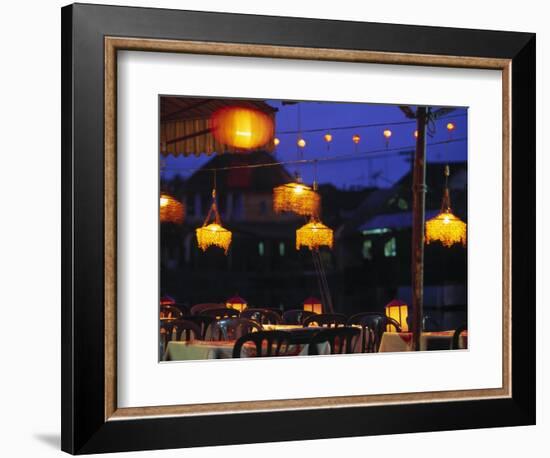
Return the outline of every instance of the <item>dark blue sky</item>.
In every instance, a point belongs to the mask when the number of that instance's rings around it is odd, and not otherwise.
[[[292,161],[301,157],[305,159],[318,159],[317,178],[319,183],[329,182],[339,187],[376,185],[380,187],[389,187],[410,169],[409,155],[405,155],[391,149],[404,148],[406,152],[413,150],[415,144],[414,131],[416,127],[415,122],[406,118],[398,106],[356,103],[312,102],[284,105],[279,101],[267,100],[269,104],[278,109],[276,116],[276,135],[281,141],[274,154],[279,161]],[[445,119],[436,120],[434,137],[428,137],[427,160],[441,162],[467,160],[467,141],[457,141],[446,143],[448,139],[457,140],[467,138],[467,108],[458,108]],[[210,159],[206,156],[177,157],[169,156],[166,160],[165,176],[169,178],[177,173],[185,177],[190,175],[193,171],[183,169],[198,168]],[[304,182],[309,184],[313,181],[314,169],[313,164],[285,166],[290,172],[298,171],[302,175]],[[300,153],[297,148],[298,112],[300,112],[300,123],[303,137],[308,145]],[[355,155],[354,159],[333,160],[324,162],[323,158]],[[392,133],[387,149],[383,132],[387,127]],[[327,132],[331,133],[333,139],[328,150],[324,137]],[[446,126],[449,121],[457,126],[450,136]],[[362,138],[358,146],[353,143],[352,137],[356,133]],[[352,127],[367,124],[388,124],[387,126],[365,127]],[[429,143],[445,142],[439,145],[429,146]],[[307,132],[313,129],[322,129],[315,132]],[[407,124],[389,125],[394,122]]]

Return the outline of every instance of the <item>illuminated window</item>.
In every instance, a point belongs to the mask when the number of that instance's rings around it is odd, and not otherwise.
[[[363,241],[362,252],[363,259],[372,260],[373,257],[372,252],[373,245],[372,240],[368,239],[367,239]]]
[[[285,255],[285,246],[284,242],[279,242],[279,254],[281,257]]]
[[[385,243],[384,248],[384,253],[385,257],[395,257],[397,254],[396,245],[396,241],[395,237],[392,237]]]
[[[259,256],[264,256],[265,253],[265,249],[264,242],[259,242],[258,245],[258,252]]]

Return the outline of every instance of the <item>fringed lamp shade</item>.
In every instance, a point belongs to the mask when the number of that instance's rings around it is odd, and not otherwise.
[[[163,223],[172,223],[179,224],[183,223],[185,216],[185,208],[183,204],[172,196],[168,194],[162,193],[160,196],[160,221]]]
[[[446,188],[444,195],[442,208],[439,214],[425,223],[425,240],[427,244],[437,241],[446,247],[450,247],[459,242],[462,246],[466,246],[467,225],[451,212],[449,192]]]
[[[241,297],[237,295],[226,300],[226,307],[229,308],[234,309],[240,312],[244,311],[247,307],[247,301]]]
[[[300,228],[296,232],[296,249],[298,250],[303,246],[308,247],[310,250],[317,249],[322,246],[333,247],[333,230],[316,220],[312,220]]]
[[[215,223],[212,223],[196,229],[198,245],[201,250],[206,251],[211,246],[216,246],[222,248],[227,255],[232,238],[232,233],[219,224]]]
[[[214,136],[220,143],[232,146],[238,149],[247,150],[255,149],[263,146],[269,143],[273,140],[274,130],[274,124],[272,118],[266,114],[258,110],[245,107],[232,106],[225,107],[215,112],[212,116],[212,132]]]
[[[275,213],[288,212],[292,212],[299,215],[306,216],[315,216],[319,214],[320,204],[320,195],[308,186],[298,182],[293,182],[276,187],[273,191],[273,206]]]
[[[385,307],[385,312],[386,316],[395,320],[399,323],[402,331],[407,332],[408,330],[408,325],[407,321],[408,313],[408,307],[406,303],[398,299],[394,299],[389,303]],[[388,324],[386,331],[395,331],[394,326]]]
[[[215,189],[212,194],[213,200],[211,207],[205,219],[202,227],[196,229],[196,233],[198,245],[201,250],[205,251],[212,246],[216,246],[223,249],[226,256],[232,239],[232,234],[229,230],[225,229],[222,225],[221,219],[218,212]],[[213,222],[209,224],[209,220],[213,217]]]
[[[312,312],[318,314],[322,314],[323,312],[323,307],[321,301],[317,298],[313,297],[309,297],[304,301],[303,306],[303,310],[306,311]]]

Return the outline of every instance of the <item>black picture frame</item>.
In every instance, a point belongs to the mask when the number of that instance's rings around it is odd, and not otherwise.
[[[295,18],[79,4],[62,8],[62,376],[62,450],[76,454],[356,436],[535,424],[535,252],[535,35],[531,33],[507,32]],[[246,413],[105,420],[104,227],[104,40],[105,36],[201,41],[436,55],[511,59],[512,225],[522,229],[512,231],[512,330],[511,372],[512,376],[512,394],[511,398],[420,403]]]

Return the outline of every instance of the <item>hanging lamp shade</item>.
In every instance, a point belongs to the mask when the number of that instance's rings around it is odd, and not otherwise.
[[[183,204],[178,200],[172,196],[166,193],[162,193],[160,196],[160,221],[163,223],[172,223],[179,224],[183,223],[185,216],[185,208]]]
[[[232,239],[232,233],[222,226],[221,219],[218,212],[216,200],[216,193],[214,189],[212,194],[213,200],[211,207],[205,219],[202,227],[196,229],[196,233],[198,245],[201,250],[205,251],[212,246],[216,246],[223,249],[226,256]],[[209,222],[213,217],[213,222],[209,224]]]
[[[406,332],[408,331],[408,325],[407,321],[408,313],[408,305],[403,301],[398,299],[394,299],[385,306],[385,312],[386,316],[393,319],[398,322],[401,328],[401,331]],[[386,331],[390,332],[395,330],[393,325],[387,325]]]
[[[247,307],[247,301],[241,297],[237,295],[236,295],[226,300],[226,307],[229,308],[234,309],[240,312],[244,311]]]
[[[450,202],[450,195],[448,187],[446,185],[442,201],[442,205],[440,213],[430,220],[426,221],[425,228],[425,237],[426,245],[436,241],[449,248],[456,244],[460,244],[466,246],[467,225],[459,218],[453,214]],[[449,169],[446,165],[445,172],[446,180],[449,175]]]
[[[312,218],[309,223],[306,224],[296,231],[296,249],[299,250],[303,245],[311,250],[316,249],[322,246],[333,247],[333,230],[317,220]]]
[[[315,216],[319,214],[321,199],[319,194],[310,187],[305,185],[299,181],[295,182],[289,183],[274,188],[273,193],[273,206],[275,213],[288,212],[292,212],[304,216]]]
[[[312,312],[318,314],[322,314],[323,312],[323,307],[321,302],[318,298],[311,296],[306,299],[303,304],[303,310],[306,311]]]
[[[272,118],[266,114],[258,110],[246,107],[230,106],[218,110],[212,115],[211,122],[213,135],[220,143],[244,150],[256,149],[269,143],[273,140],[274,130],[274,123]]]

